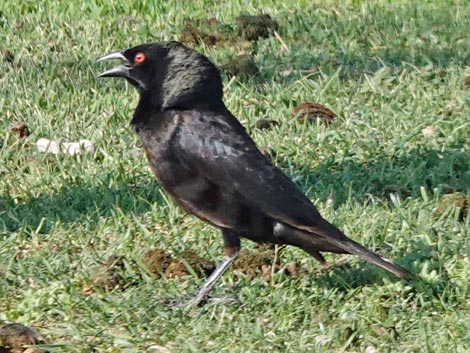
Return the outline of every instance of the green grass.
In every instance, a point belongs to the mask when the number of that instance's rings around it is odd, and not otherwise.
[[[286,2],[259,0],[247,4],[204,1],[178,2],[115,1],[112,5],[89,0],[82,2],[3,1],[0,5],[0,49],[14,53],[14,63],[0,60],[0,321],[13,321],[37,328],[53,346],[51,352],[166,352],[217,352],[445,352],[468,352],[470,348],[470,218],[459,219],[455,206],[436,214],[443,194],[454,191],[470,194],[470,93],[463,80],[470,75],[468,31],[470,24],[470,7],[463,1],[363,1],[331,2],[309,1]],[[267,12],[280,22],[279,34],[289,50],[275,36],[258,42],[255,58],[262,77],[248,82],[233,80],[225,89],[225,102],[248,128],[261,118],[277,119],[281,125],[269,131],[249,130],[258,144],[277,150],[276,163],[300,185],[324,215],[353,238],[393,259],[420,275],[420,279],[405,284],[354,257],[328,256],[331,261],[347,260],[348,266],[317,272],[317,262],[293,247],[282,252],[282,263],[296,261],[309,272],[293,278],[278,272],[270,282],[229,273],[217,287],[216,293],[238,295],[241,306],[208,305],[186,311],[171,311],[161,301],[193,293],[202,280],[189,276],[183,281],[152,278],[141,264],[141,255],[149,248],[160,246],[176,256],[186,249],[218,262],[222,256],[222,239],[213,228],[180,211],[157,187],[137,138],[128,124],[138,97],[134,89],[122,81],[95,79],[102,66],[93,64],[95,59],[111,50],[151,41],[178,39],[185,17],[213,17],[232,25],[239,14]],[[94,269],[114,253],[126,258],[120,272],[125,284],[114,291],[86,293],[87,284],[94,278]],[[73,142],[86,137],[96,143],[96,152],[82,156],[48,155],[37,152],[34,142],[41,137]],[[338,120],[328,127],[318,124],[300,124],[291,117],[292,106],[305,101],[320,103],[338,113]],[[234,53],[229,47],[197,47],[217,62]],[[10,132],[11,123],[23,120],[33,132],[24,142]],[[438,133],[426,138],[421,130],[432,125]],[[279,74],[292,69],[288,77]]]

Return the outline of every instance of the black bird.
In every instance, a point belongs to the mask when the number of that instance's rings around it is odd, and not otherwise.
[[[108,54],[97,61],[120,59],[124,64],[101,73],[99,77],[124,77],[140,92],[140,99],[133,116],[132,123],[140,137],[152,169],[161,185],[184,209],[221,230],[225,246],[225,259],[207,280],[191,303],[198,304],[205,298],[216,282],[235,260],[240,248],[240,238],[245,237],[256,242],[294,245],[304,250],[321,262],[326,263],[321,252],[354,254],[404,279],[413,277],[410,273],[345,236],[340,230],[323,218],[313,204],[296,185],[261,153],[243,127],[224,105],[222,81],[218,69],[207,57],[177,42],[144,44]]]

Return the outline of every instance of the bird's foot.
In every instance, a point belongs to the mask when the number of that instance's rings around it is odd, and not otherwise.
[[[209,296],[209,294],[215,285],[217,281],[226,271],[232,264],[235,260],[238,255],[238,250],[236,252],[225,258],[222,262],[211,274],[206,280],[202,286],[198,291],[195,296],[188,300],[180,300],[170,304],[169,306],[175,309],[178,309],[194,307],[199,305],[205,301],[210,301]],[[214,300],[216,304],[234,302],[237,300],[218,299],[220,300]]]

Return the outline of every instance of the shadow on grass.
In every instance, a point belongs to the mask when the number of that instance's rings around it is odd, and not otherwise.
[[[288,52],[281,51],[262,54],[266,62],[273,64],[275,68],[287,64],[295,70],[311,69],[313,64],[325,71],[342,68],[342,75],[348,77],[364,72],[374,72],[385,64],[399,69],[410,65],[418,68],[432,66],[445,69],[450,65],[466,65],[470,58],[470,49],[462,38],[466,37],[466,27],[461,25],[464,17],[458,22],[448,22],[456,11],[464,11],[465,7],[457,5],[437,4],[433,6],[424,6],[411,3],[406,5],[384,6],[369,4],[366,11],[360,16],[343,16],[340,7],[322,9],[317,16],[305,16],[304,12],[294,13],[290,10],[286,10],[288,21],[281,21],[280,35],[292,38],[292,46]],[[396,193],[403,197],[418,197],[421,186],[427,189],[440,188],[444,191],[470,190],[470,159],[463,153],[451,150],[441,151],[416,149],[405,155],[399,156],[378,155],[373,161],[365,163],[346,161],[342,163],[326,162],[316,170],[310,171],[300,165],[294,168],[307,176],[306,185],[313,185],[316,195],[323,201],[332,195],[337,206],[352,198],[360,201],[369,195],[387,199],[390,193]],[[7,195],[0,198],[0,227],[13,231],[22,227],[37,228],[45,217],[50,225],[56,222],[96,222],[99,218],[108,216],[116,209],[120,209],[125,213],[143,214],[151,209],[149,202],[161,203],[162,199],[154,180],[147,184],[131,187],[126,184],[119,184],[111,188],[86,185],[65,186],[53,194],[46,194],[16,202]],[[305,41],[319,43],[318,50],[313,50]],[[281,168],[288,162],[277,159]],[[297,23],[297,27],[289,29],[289,23]],[[311,11],[319,10],[316,4]],[[305,39],[305,32],[312,36]],[[310,28],[320,29],[312,33]]]
[[[420,197],[422,187],[431,194],[436,187],[443,193],[462,191],[467,193],[470,189],[470,160],[467,153],[453,150],[440,151],[415,149],[403,156],[389,155],[376,155],[373,160],[365,162],[346,161],[341,163],[325,162],[316,170],[310,171],[305,167],[298,165],[294,168],[307,176],[305,185],[313,185],[314,192],[321,201],[325,201],[331,197],[336,207],[351,199],[362,201],[370,195],[388,201],[391,193],[399,195],[402,199],[409,197]],[[277,157],[277,164],[282,170],[289,164],[287,160]]]
[[[413,250],[400,258],[395,260],[394,262],[410,271],[415,277],[406,281],[409,301],[411,297],[419,296],[420,300],[430,302],[437,297],[445,305],[459,302],[458,286],[451,282],[447,272],[441,261],[435,255],[435,250],[426,243],[418,241],[414,241]],[[333,263],[329,270],[323,271],[317,278],[317,282],[323,287],[348,292],[354,289],[370,286],[382,286],[385,278],[393,283],[403,280],[370,263],[362,261],[356,262],[348,262],[353,257],[349,257],[337,265]],[[421,275],[424,266],[428,272],[435,270],[436,274],[432,276],[426,275]],[[378,251],[387,258],[393,258],[382,251]]]
[[[458,151],[439,151],[431,150],[421,151],[417,149],[406,155],[400,156],[376,156],[375,160],[367,163],[346,162],[337,164],[327,162],[314,171],[307,170],[301,166],[295,167],[308,178],[307,185],[314,185],[314,192],[323,201],[332,196],[337,207],[351,198],[360,202],[371,195],[388,201],[390,193],[399,194],[402,198],[411,197],[419,197],[421,186],[431,192],[435,188],[441,188],[444,192],[453,191],[468,191],[470,186],[470,160],[466,154]],[[165,202],[155,180],[149,179],[148,183],[135,185],[123,183],[112,187],[83,185],[65,186],[53,194],[46,194],[26,199],[17,203],[14,199],[7,195],[0,198],[0,223],[9,231],[14,231],[22,227],[36,229],[44,218],[50,226],[57,222],[81,222],[96,223],[100,218],[111,216],[113,211],[119,209],[125,214],[141,215],[151,210],[151,203],[161,203]],[[282,168],[288,162],[278,159],[277,164]],[[47,232],[47,226],[40,231]]]
[[[139,215],[149,212],[152,208],[152,203],[163,203],[164,201],[158,185],[152,177],[149,182],[141,185],[135,185],[123,183],[113,187],[84,185],[65,186],[51,194],[45,194],[29,198],[17,203],[13,198],[7,195],[0,198],[0,230],[2,226],[8,231],[15,231],[21,228],[35,230],[40,226],[39,232],[48,232],[55,222],[68,223],[76,223],[85,222],[92,225],[97,223],[100,218],[110,217],[117,210],[121,210],[123,214],[132,214]]]
[[[302,24],[286,35],[296,38],[291,44],[287,58],[279,58],[295,70],[309,70],[313,65],[328,73],[332,73],[341,67],[341,77],[346,78],[356,77],[365,73],[372,73],[385,66],[400,70],[405,67],[443,69],[435,75],[444,75],[447,68],[452,65],[466,66],[470,58],[470,49],[462,39],[465,35],[465,24],[467,17],[462,17],[462,23],[450,23],[448,19],[453,17],[455,11],[463,11],[468,14],[466,9],[458,5],[452,6],[441,4],[433,6],[423,6],[417,3],[389,5],[367,3],[369,4],[360,4],[368,9],[362,16],[349,16],[345,13],[335,11],[333,5],[321,12],[321,16],[305,16],[305,13],[288,14],[289,22]],[[328,30],[320,29],[312,34],[311,28],[316,28],[320,22]],[[279,54],[275,52],[269,62],[275,63]],[[319,46],[313,50],[307,43],[315,42]],[[285,34],[282,31],[286,24],[280,28],[281,36]]]
[[[353,263],[348,261],[354,257],[349,254],[345,260],[338,264],[332,263],[330,269],[322,273],[317,279],[326,287],[337,288],[341,290],[347,290],[382,283],[385,277],[393,281],[402,281],[399,278],[371,263],[366,262],[362,260]],[[423,282],[421,278],[417,275],[420,271],[420,267],[423,262],[428,262],[434,269],[439,267],[437,260],[433,258],[433,249],[423,242],[413,243],[413,251],[393,261],[404,268],[405,268],[416,276],[407,282],[414,286],[421,286]],[[385,257],[391,259],[392,257],[385,252],[377,249],[375,250]]]
[[[320,275],[317,279],[321,286],[327,288],[335,289],[346,292],[355,289],[370,286],[380,285],[384,283],[384,277],[395,283],[402,280],[369,263],[362,263],[357,267],[353,267],[348,264],[332,268],[330,272]],[[423,298],[430,301],[435,298],[439,298],[442,303],[449,303],[458,302],[458,295],[454,292],[459,286],[451,282],[445,271],[439,271],[439,275],[432,280],[424,279],[419,276],[419,270],[414,265],[412,268],[404,266],[409,269],[416,276],[406,282],[410,292],[414,295],[418,294]],[[409,258],[414,258],[421,256],[423,257],[414,264],[420,264],[428,259],[426,252],[417,250],[401,259],[400,263],[406,263]],[[436,267],[439,267],[436,262]]]

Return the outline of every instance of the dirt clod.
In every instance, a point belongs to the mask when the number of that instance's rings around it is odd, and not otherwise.
[[[271,272],[275,256],[274,249],[269,245],[259,245],[257,249],[254,250],[244,249],[241,250],[237,259],[234,264],[234,270],[242,273],[250,278],[254,278],[262,274],[268,281],[271,276]]]
[[[294,278],[298,277],[300,273],[304,272],[302,270],[297,263],[293,262],[291,262],[285,265],[285,270],[286,274]]]
[[[220,23],[216,18],[202,19],[185,19],[184,26],[180,36],[180,41],[186,44],[193,45],[199,45],[201,44],[213,46],[218,45],[224,45],[233,48],[237,48],[242,51],[249,49],[253,49],[253,43],[260,38],[266,38],[270,36],[273,31],[277,30],[280,25],[268,15],[265,14],[257,16],[245,15],[237,18],[236,29],[234,25]]]
[[[460,106],[455,102],[451,102],[447,104],[443,112],[446,116],[451,116],[462,111],[462,107]]]
[[[15,59],[15,57],[13,53],[10,50],[6,49],[2,49],[2,54],[4,58],[5,61],[9,63],[13,63]]]
[[[336,117],[335,113],[329,109],[319,104],[311,103],[303,103],[293,108],[294,112],[294,116],[297,116],[299,122],[304,123],[305,121],[309,121],[314,122],[318,120],[328,123],[334,120]]]
[[[265,119],[259,119],[254,125],[255,128],[260,130],[269,129],[270,129],[276,126],[279,126],[279,122],[275,120]]]
[[[171,255],[167,254],[164,250],[160,249],[152,249],[145,252],[142,258],[143,263],[147,268],[149,272],[158,277],[162,276],[165,272],[168,267],[174,260]]]
[[[435,214],[439,216],[445,212],[445,210],[454,205],[457,210],[458,214],[458,220],[462,222],[469,216],[470,212],[470,195],[466,195],[459,192],[449,194],[445,194],[440,201],[438,206],[436,209]]]
[[[239,35],[247,40],[251,41],[255,41],[261,38],[268,38],[272,32],[279,28],[279,24],[268,15],[266,14],[262,14],[260,15],[246,15],[240,16],[235,20],[237,21],[238,33]]]
[[[221,65],[221,67],[228,76],[236,76],[242,79],[247,79],[251,77],[259,75],[259,71],[257,66],[252,55],[244,54],[236,57],[226,63]]]
[[[31,353],[36,352],[44,352],[36,349],[23,347],[26,345],[44,344],[44,341],[36,331],[30,328],[18,323],[8,323],[0,326],[0,352],[3,347],[3,352],[19,353],[23,353],[27,351]]]
[[[124,259],[122,256],[112,255],[104,262],[102,266],[97,267],[92,270],[93,274],[92,288],[98,288],[103,289],[106,291],[110,291],[122,284],[123,280],[122,276],[119,274],[119,270],[124,267]]]
[[[202,44],[214,46],[221,42],[230,42],[232,36],[228,27],[220,24],[218,20],[214,18],[207,19],[200,20],[192,19],[186,19],[180,37],[180,41],[186,44],[195,44],[197,45]]]
[[[21,138],[25,138],[29,136],[30,135],[30,131],[27,125],[23,122],[16,122],[11,125],[11,131],[15,133],[17,136]]]
[[[470,86],[470,76],[465,76],[462,82],[462,83],[464,87],[469,88]]]
[[[271,148],[269,147],[259,147],[260,151],[267,157],[272,160],[276,158],[277,156],[277,152]]]
[[[180,254],[180,259],[174,258],[161,249],[154,249],[146,252],[143,257],[143,262],[149,271],[158,278],[162,276],[170,278],[180,278],[191,273],[188,268],[188,265],[197,275],[202,277],[210,275],[215,268],[215,265],[191,251],[186,251]]]

